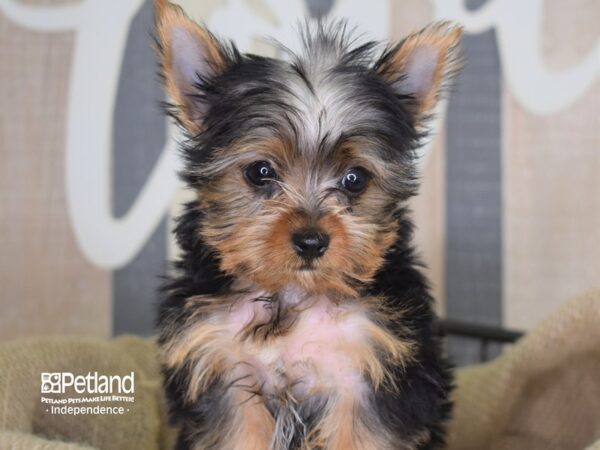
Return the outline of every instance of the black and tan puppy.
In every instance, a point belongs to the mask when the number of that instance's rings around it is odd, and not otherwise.
[[[444,424],[450,413],[450,374],[433,329],[435,318],[428,289],[411,246],[411,224],[404,202],[416,192],[415,151],[424,133],[424,123],[457,67],[457,48],[461,30],[447,23],[437,23],[384,50],[375,43],[356,44],[341,23],[307,25],[303,36],[304,48],[300,55],[287,52],[283,60],[239,53],[233,45],[219,42],[210,32],[188,19],[180,8],[165,1],[156,1],[156,36],[166,90],[172,102],[168,109],[189,136],[182,149],[186,162],[183,178],[197,194],[180,218],[176,233],[183,253],[166,288],[158,319],[167,393],[174,421],[181,427],[177,449],[266,450],[305,449],[354,450],[426,449],[444,444]]]

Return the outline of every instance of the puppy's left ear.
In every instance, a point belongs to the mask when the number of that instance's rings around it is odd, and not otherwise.
[[[155,0],[154,5],[157,52],[160,62],[166,91],[174,107],[173,114],[179,123],[192,135],[197,134],[202,128],[203,120],[208,108],[204,101],[201,85],[207,80],[221,73],[225,70],[227,58],[224,48],[208,30],[189,19],[180,7],[171,3],[167,0]]]
[[[420,31],[409,36],[385,53],[376,65],[375,69],[394,89],[398,94],[410,96],[413,102],[412,109],[417,122],[422,118],[433,112],[442,92],[451,84],[453,78],[461,68],[460,57],[460,38],[462,34],[462,28],[445,21],[434,23]]]

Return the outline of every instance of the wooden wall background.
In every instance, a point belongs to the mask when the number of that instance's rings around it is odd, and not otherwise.
[[[413,205],[418,227],[417,244],[427,263],[441,311],[456,317],[528,329],[568,297],[600,285],[600,87],[599,0],[535,0],[530,3],[540,4],[540,57],[545,70],[560,76],[596,54],[591,83],[563,107],[549,113],[534,111],[514,94],[505,55],[518,49],[498,46],[498,28],[466,33],[465,41],[467,65],[424,161],[422,192]],[[126,332],[150,334],[157,279],[175,250],[169,234],[171,214],[185,193],[177,193],[142,247],[126,263],[109,268],[86,253],[75,235],[65,176],[66,141],[70,118],[68,108],[78,31],[54,25],[70,14],[68,8],[87,4],[90,11],[117,2],[40,0],[1,0],[0,5],[0,306],[0,340],[38,334],[61,333],[102,336]],[[126,43],[122,61],[115,61],[120,73],[111,128],[111,151],[112,214],[123,218],[143,188],[167,138],[166,124],[156,106],[161,99],[149,46],[150,2],[127,0],[133,11],[124,34]],[[193,17],[226,29],[227,17],[249,18],[273,28],[283,26],[281,16],[343,10],[356,23],[366,20],[351,0],[327,0],[278,2],[271,0],[207,1],[180,1]],[[390,0],[372,4],[373,17],[384,17],[386,30],[374,30],[397,39],[439,17],[442,0]],[[513,23],[528,20],[513,0],[465,1],[464,10],[474,14],[505,2],[515,4]],[[253,33],[247,44],[255,52],[273,51]],[[34,17],[40,10],[49,12],[47,21]],[[113,25],[110,20],[103,22],[107,34]],[[106,66],[94,67],[101,78]]]

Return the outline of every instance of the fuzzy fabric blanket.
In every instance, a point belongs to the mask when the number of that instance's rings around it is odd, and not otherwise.
[[[174,431],[168,424],[164,400],[162,395],[157,351],[153,341],[128,336],[110,340],[59,337],[27,339],[0,344],[0,449],[21,450],[164,450],[173,446]],[[515,345],[507,348],[501,356],[490,363],[459,370],[454,398],[456,403],[454,417],[450,425],[448,448],[452,450],[492,449],[567,450],[600,449],[600,291],[595,291],[569,301]],[[110,400],[89,398],[104,394],[77,393],[71,389],[64,393],[41,393],[42,373],[70,372],[74,374],[128,375],[133,371],[135,375],[135,393]],[[124,407],[123,414],[53,414],[50,408],[69,407],[78,408],[99,406]]]

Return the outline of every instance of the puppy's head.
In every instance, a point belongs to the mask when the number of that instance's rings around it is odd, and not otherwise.
[[[287,53],[285,60],[240,54],[233,45],[220,43],[209,31],[188,19],[179,7],[160,0],[156,2],[156,27],[158,46],[166,90],[171,100],[171,113],[187,132],[185,180],[198,192],[198,206],[204,214],[197,233],[218,253],[222,271],[273,292],[294,284],[310,292],[334,291],[352,296],[357,286],[370,281],[382,263],[385,252],[397,239],[398,213],[403,202],[415,192],[415,150],[423,133],[423,121],[431,114],[442,91],[456,70],[460,29],[447,23],[436,23],[394,45],[380,51],[378,43],[355,44],[342,23],[308,25],[303,34],[304,50],[298,55]]]

